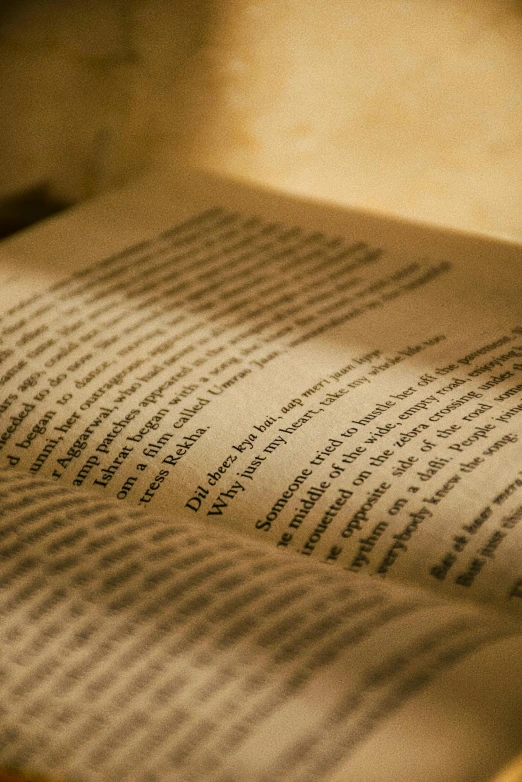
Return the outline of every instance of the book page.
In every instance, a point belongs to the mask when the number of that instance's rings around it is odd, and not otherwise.
[[[197,523],[175,523],[88,492],[73,492],[61,483],[5,473],[0,474],[1,636],[0,690],[1,694],[0,765],[73,782],[163,782],[169,780],[208,782],[298,782],[408,779],[412,782],[485,780],[522,749],[519,720],[522,693],[521,628],[455,602],[446,604],[425,592],[394,587],[277,552]]]
[[[353,572],[428,586],[442,593],[484,601],[520,615],[522,591],[521,549],[522,489],[521,453],[522,343],[520,246],[426,229],[370,215],[301,202],[199,174],[184,172],[104,198],[4,244],[0,370],[0,467],[47,477],[146,509],[243,533],[274,547],[291,550]]]

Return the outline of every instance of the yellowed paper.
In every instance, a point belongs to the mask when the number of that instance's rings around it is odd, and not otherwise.
[[[413,782],[485,780],[521,749],[520,706],[522,687],[519,628],[472,607],[440,601],[419,590],[394,587],[299,558],[287,556],[203,525],[155,517],[87,491],[74,492],[59,483],[4,472],[0,476],[0,517],[2,569],[0,581],[2,738],[0,764],[59,779],[89,782],[152,780],[266,782],[277,778],[292,782],[377,780],[391,782],[403,777]]]
[[[519,247],[401,224],[370,215],[307,204],[198,174],[183,172],[112,196],[5,244],[2,332],[0,466],[41,476],[181,519],[234,530],[265,543],[357,573],[422,585],[461,598],[472,598],[519,614],[522,583],[519,522],[522,518],[519,414],[522,410],[522,324],[520,318]]]

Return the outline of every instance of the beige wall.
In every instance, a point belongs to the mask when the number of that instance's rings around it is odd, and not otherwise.
[[[232,173],[302,192],[470,229],[522,237],[522,4],[513,0],[219,0],[5,0],[0,6],[0,193],[42,179],[52,181],[55,192],[65,198],[83,198],[123,180],[154,163],[167,164],[176,159],[193,159]]]

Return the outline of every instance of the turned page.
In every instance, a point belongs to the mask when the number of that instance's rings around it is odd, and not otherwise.
[[[441,592],[484,601],[520,614],[522,579],[520,560],[522,505],[521,439],[522,385],[521,248],[507,243],[408,225],[383,217],[302,202],[185,170],[152,180],[85,206],[5,243],[1,294],[0,466],[55,480],[178,518],[239,531],[274,547],[288,549],[356,573],[426,585]]]
[[[388,585],[273,551],[220,530],[158,518],[90,492],[75,492],[61,483],[4,472],[0,474],[1,625],[0,702],[0,765],[77,782],[162,782],[169,780],[208,782],[284,782],[427,781],[484,782],[522,748],[519,719],[522,696],[521,628],[457,601],[446,604],[425,592]]]

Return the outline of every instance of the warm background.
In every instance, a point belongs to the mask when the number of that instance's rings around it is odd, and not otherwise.
[[[0,0],[0,197],[41,182],[48,184],[55,198],[77,200],[101,191],[152,165],[188,158],[225,171],[302,192],[454,226],[522,238],[522,2],[512,0],[168,0]]]

